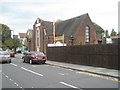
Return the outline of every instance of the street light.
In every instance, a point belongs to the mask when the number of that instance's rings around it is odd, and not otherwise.
[[[71,43],[71,45],[73,45],[73,41],[76,39],[72,36],[74,35],[71,35],[69,40]]]

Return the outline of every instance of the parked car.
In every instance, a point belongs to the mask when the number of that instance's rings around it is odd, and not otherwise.
[[[10,57],[15,57],[15,52],[11,50],[8,51],[8,52],[10,55]]]
[[[21,54],[23,54],[22,59],[24,59],[24,57],[30,53],[29,51],[25,51]]]
[[[0,51],[0,63],[7,62],[7,63],[11,63],[11,59],[9,53],[4,51]]]
[[[23,57],[24,61],[23,59],[23,62],[27,62],[31,64],[36,63],[40,63],[44,64],[46,61],[46,55],[42,52],[29,52],[25,53],[25,55]]]
[[[27,53],[30,53],[28,52],[30,51],[26,50],[21,53],[24,55]]]
[[[2,47],[1,49],[0,47],[0,51],[3,51]]]

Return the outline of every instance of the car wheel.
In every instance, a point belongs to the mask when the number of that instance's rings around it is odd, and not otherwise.
[[[23,63],[25,63],[25,60],[23,60]]]
[[[24,58],[23,59],[23,63],[25,63],[26,62]]]
[[[11,63],[11,60],[8,62]]]
[[[45,64],[45,60],[44,62],[41,63],[44,64]]]
[[[33,64],[32,60],[28,61],[31,63],[29,64]]]
[[[7,63],[11,63],[11,60],[7,62]]]

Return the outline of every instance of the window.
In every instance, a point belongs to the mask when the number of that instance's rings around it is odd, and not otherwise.
[[[40,32],[39,27],[37,27],[36,34],[36,44],[38,48],[40,45]]]
[[[89,43],[90,41],[90,30],[89,26],[86,26],[85,29],[85,31],[86,43]]]

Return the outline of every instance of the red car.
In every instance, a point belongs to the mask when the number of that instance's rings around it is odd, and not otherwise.
[[[24,58],[23,62],[27,62],[31,64],[36,63],[40,63],[44,64],[46,61],[46,55],[42,52],[29,52],[24,55],[26,56],[23,56],[23,60]]]
[[[15,57],[15,55],[14,51],[11,50],[7,52],[10,54],[10,57]]]

